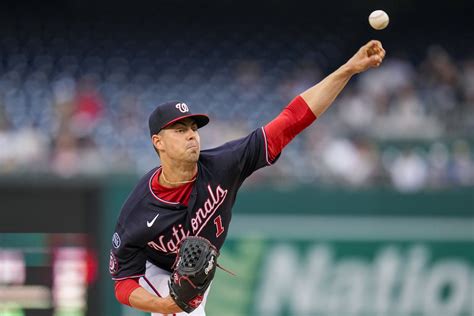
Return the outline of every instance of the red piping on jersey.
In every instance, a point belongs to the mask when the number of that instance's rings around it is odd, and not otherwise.
[[[263,134],[264,138],[265,148],[266,161],[269,166],[272,165],[272,161],[271,163],[269,159],[269,154],[267,138],[265,131],[266,130],[262,127],[261,127]]]
[[[112,276],[112,280],[116,281],[120,281],[128,279],[138,278],[144,276],[144,274],[140,275],[128,276],[127,277],[119,278],[113,278]]]
[[[165,201],[169,203],[176,203],[180,204],[184,206],[188,206],[189,200],[194,187],[194,182],[187,183],[174,188],[166,187],[160,184],[159,181],[160,174],[164,171],[161,167],[153,175],[151,179],[151,190],[161,201]],[[197,173],[196,171],[195,180],[197,177]]]
[[[155,175],[160,171],[162,167],[159,167],[153,174],[150,178],[149,181],[149,189],[152,195],[158,200],[164,203],[170,204],[173,205],[177,205],[181,203],[177,202],[167,201],[160,198],[153,192],[152,185],[152,181]]]

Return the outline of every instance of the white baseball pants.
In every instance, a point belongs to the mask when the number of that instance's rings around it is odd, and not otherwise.
[[[168,282],[170,276],[169,272],[160,268],[149,262],[147,262],[145,276],[139,279],[139,284],[149,292],[153,294],[161,297],[165,297],[169,295],[169,291]],[[205,316],[205,306],[209,292],[210,286],[205,293],[203,301],[199,307],[189,314],[184,312],[176,314],[165,314],[152,313],[151,316]]]

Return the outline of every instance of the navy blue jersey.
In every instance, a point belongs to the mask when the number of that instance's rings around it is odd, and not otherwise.
[[[145,272],[145,263],[149,261],[161,268],[170,271],[175,260],[177,244],[187,235],[206,237],[217,249],[221,248],[227,235],[231,216],[231,211],[236,198],[237,192],[244,180],[256,170],[270,164],[265,133],[263,128],[259,128],[246,137],[227,143],[217,148],[201,151],[198,163],[198,173],[187,206],[163,200],[154,194],[151,188],[151,180],[160,168],[155,168],[146,174],[138,183],[123,206],[113,236],[110,257],[110,272],[114,280],[143,276]]]

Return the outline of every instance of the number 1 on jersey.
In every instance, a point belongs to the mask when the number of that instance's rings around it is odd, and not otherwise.
[[[218,237],[224,232],[224,228],[222,224],[221,214],[215,218],[214,223],[216,226],[216,237]]]

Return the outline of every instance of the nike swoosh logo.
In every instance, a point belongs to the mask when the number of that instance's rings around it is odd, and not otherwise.
[[[159,214],[157,214],[153,219],[152,221],[147,221],[147,227],[152,227],[152,226],[157,218],[158,218]]]

